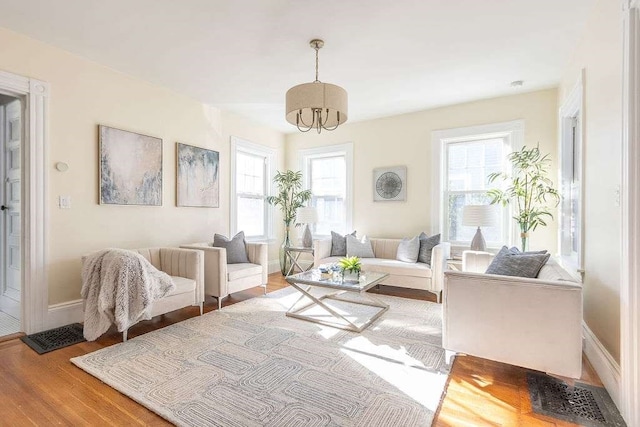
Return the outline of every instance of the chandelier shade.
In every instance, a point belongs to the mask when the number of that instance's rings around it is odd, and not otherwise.
[[[315,39],[310,42],[311,47],[316,50],[316,78],[313,82],[296,85],[286,92],[286,120],[297,127],[299,131],[306,132],[315,128],[319,134],[322,129],[333,130],[346,121],[348,117],[348,96],[346,90],[339,86],[333,84],[320,82],[318,78],[318,51],[325,43],[321,40]]]

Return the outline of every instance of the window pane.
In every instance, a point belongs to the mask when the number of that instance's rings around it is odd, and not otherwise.
[[[311,184],[311,188],[314,195],[319,196],[331,195],[344,197],[346,189],[346,168],[344,155],[334,157],[319,158],[310,160]]]
[[[261,196],[265,194],[265,185],[264,181],[265,169],[265,157],[242,152],[238,151],[236,157],[237,166],[236,169],[236,189],[238,193],[261,195]]]
[[[480,193],[457,193],[448,195],[448,210],[449,214],[448,223],[448,235],[450,241],[459,242],[471,242],[476,232],[477,227],[462,225],[463,209],[465,205],[484,205],[489,204],[490,199],[486,194]],[[482,233],[487,243],[492,242],[503,244],[504,240],[502,233],[504,220],[500,214],[495,225],[491,227],[481,226]]]
[[[346,191],[346,160],[344,155],[335,156],[309,159],[310,186],[313,196],[311,201],[311,205],[317,208],[319,221],[313,228],[314,234],[327,235],[332,231],[343,233],[348,232],[344,229],[346,221],[346,203],[345,199]]]
[[[314,231],[316,234],[325,235],[329,235],[331,231],[346,233],[344,226],[346,222],[346,207],[345,200],[341,198],[329,196],[327,197],[314,197],[312,199],[312,206],[315,206],[318,212],[319,222],[315,224]]]
[[[495,138],[491,139],[479,140],[447,144],[447,158],[448,168],[446,186],[448,191],[473,191],[484,190],[490,188],[487,177],[490,173],[502,171],[504,138]]]
[[[265,203],[264,199],[243,197],[239,195],[237,201],[237,227],[238,231],[244,231],[246,236],[261,236],[265,235],[265,226],[264,215]]]

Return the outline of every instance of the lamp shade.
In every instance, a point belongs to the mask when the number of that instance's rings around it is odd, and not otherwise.
[[[312,207],[302,207],[297,210],[296,215],[296,222],[302,224],[312,224],[318,222],[318,217],[316,208]]]
[[[463,209],[462,226],[469,226],[478,227],[485,226],[493,226],[497,224],[497,211],[495,205],[466,205]]]
[[[327,83],[317,82],[306,83],[295,86],[288,90],[286,94],[286,120],[293,125],[297,124],[297,114],[301,112],[300,117],[301,121],[307,124],[314,123],[314,111],[319,109],[321,111],[324,128],[331,128],[346,122],[348,115],[348,99],[347,92],[339,86]]]

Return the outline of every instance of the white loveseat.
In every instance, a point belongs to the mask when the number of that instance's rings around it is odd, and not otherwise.
[[[446,262],[450,255],[450,243],[441,243],[433,248],[432,252],[431,265],[419,262],[415,263],[409,263],[396,260],[397,249],[402,239],[370,238],[375,258],[362,258],[361,262],[364,271],[374,271],[386,273],[390,275],[380,284],[428,291],[436,294],[439,303],[443,286],[443,274],[446,268]],[[336,262],[343,257],[337,256],[331,257],[332,240],[314,240],[314,266]]]
[[[542,268],[537,278],[529,278],[484,274],[494,255],[485,252],[464,251],[462,272],[446,271],[444,277],[443,320],[443,345],[449,357],[454,353],[462,353],[571,378],[580,378],[582,365],[582,286],[553,260],[549,260]]]

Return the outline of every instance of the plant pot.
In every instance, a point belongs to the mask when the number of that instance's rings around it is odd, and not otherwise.
[[[291,246],[290,241],[289,231],[289,227],[287,225],[285,232],[285,237],[279,249],[279,260],[282,276],[286,276],[290,269],[291,265],[291,260],[286,254],[286,248]]]
[[[360,271],[354,271],[356,272],[346,270],[342,270],[342,277],[343,281],[356,282],[360,281],[359,280],[360,275]]]

